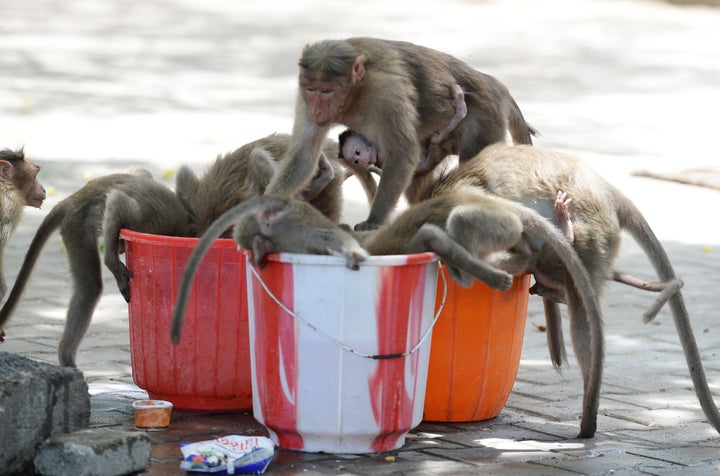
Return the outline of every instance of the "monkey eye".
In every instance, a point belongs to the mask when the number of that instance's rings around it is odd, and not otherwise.
[[[356,149],[356,150],[354,155],[358,156],[361,155],[361,151],[360,149]]]

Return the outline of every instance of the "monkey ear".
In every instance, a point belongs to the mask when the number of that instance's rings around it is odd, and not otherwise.
[[[1,177],[7,180],[12,180],[15,174],[15,169],[13,165],[8,161],[0,160],[0,177]]]
[[[191,169],[186,165],[182,165],[178,170],[176,176],[175,190],[178,197],[185,200],[189,199],[191,189],[195,187],[199,181],[199,180]]]
[[[360,81],[364,78],[365,74],[365,70],[364,63],[366,59],[365,55],[359,55],[354,61],[351,72],[351,83],[356,83]]]

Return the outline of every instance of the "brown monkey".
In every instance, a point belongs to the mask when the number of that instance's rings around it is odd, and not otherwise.
[[[573,246],[588,271],[596,294],[601,295],[607,281],[613,278],[613,263],[617,256],[621,240],[621,231],[626,231],[637,241],[648,257],[662,283],[666,283],[668,290],[665,294],[679,335],[696,393],[705,415],[716,430],[720,431],[720,413],[715,405],[705,377],[700,357],[680,290],[681,286],[664,249],[641,213],[627,197],[593,171],[572,156],[534,147],[496,144],[486,148],[471,160],[460,164],[458,168],[444,176],[430,189],[428,196],[442,195],[462,185],[471,185],[497,195],[532,207],[542,215],[549,216],[559,189],[565,191],[573,198]],[[569,276],[566,287],[573,345],[584,377],[598,369],[586,365],[585,353],[590,346],[602,346],[602,342],[593,342],[598,337],[587,329],[585,319],[579,318],[584,312],[578,307],[580,300]],[[539,265],[552,258],[552,254],[539,243],[534,243]],[[546,299],[543,303],[555,305],[552,311],[559,313],[557,305]],[[593,436],[588,431],[582,431],[581,436]],[[522,169],[516,166],[522,162]]]
[[[7,290],[7,286],[4,274],[4,250],[7,243],[14,232],[21,218],[23,206],[29,206],[40,208],[46,197],[46,192],[43,186],[38,182],[37,176],[41,168],[25,157],[23,149],[15,151],[5,149],[0,151],[0,300],[4,297]],[[0,343],[4,340],[5,333],[2,325],[0,325]]]
[[[469,285],[468,272],[492,287],[502,288],[482,275],[496,265],[518,275],[528,267],[521,261],[517,262],[511,254],[510,259],[488,263],[478,268],[473,262],[478,255],[482,258],[491,253],[515,248],[523,249],[541,240],[552,248],[572,277],[574,296],[580,300],[583,313],[573,315],[584,322],[576,324],[592,336],[584,353],[579,356],[583,373],[585,391],[580,436],[589,437],[595,433],[602,371],[603,352],[601,316],[592,284],[580,260],[567,239],[545,219],[529,208],[485,193],[478,187],[465,187],[459,183],[453,188],[447,187],[432,197],[408,208],[393,221],[360,241],[371,254],[390,254],[427,251],[436,251],[446,265],[451,277],[461,284]],[[506,289],[510,284],[509,280],[505,282]]]
[[[218,157],[208,168],[199,180],[187,166],[179,168],[176,192],[192,211],[197,221],[197,236],[201,235],[216,219],[226,211],[246,199],[262,194],[277,168],[277,162],[285,155],[291,138],[288,134],[272,134],[248,143],[230,153]],[[375,184],[367,170],[347,164],[342,164],[337,160],[338,146],[335,141],[325,140],[315,174],[308,185],[297,197],[308,201],[332,221],[339,221],[342,209],[342,184],[347,177],[346,170],[356,175],[368,194],[374,193]]]
[[[413,173],[417,174],[424,174],[434,170],[437,166],[446,156],[458,153],[459,145],[457,141],[453,144],[448,144],[447,139],[450,134],[467,114],[467,108],[462,90],[459,85],[452,85],[450,89],[455,112],[446,126],[434,133],[426,143],[421,160]],[[360,134],[350,129],[347,129],[339,135],[340,158],[349,163],[360,165],[378,173],[383,161],[378,155],[377,148],[366,138]]]
[[[172,321],[171,335],[173,343],[177,344],[180,338],[187,302],[195,273],[203,257],[214,241],[218,238],[229,228],[235,225],[233,235],[238,244],[253,251],[253,261],[262,267],[265,254],[272,252],[331,254],[345,257],[348,268],[357,269],[360,262],[365,260],[368,254],[359,244],[355,238],[304,201],[267,195],[263,195],[246,200],[225,212],[205,231],[188,259],[177,295]]]
[[[93,312],[102,293],[101,265],[98,248],[98,238],[106,209],[106,199],[110,197],[109,212],[116,216],[106,218],[106,223],[130,228],[136,231],[159,234],[186,236],[190,225],[189,214],[173,192],[162,184],[153,180],[147,171],[139,171],[133,174],[113,174],[93,179],[80,189],[54,206],[41,223],[31,243],[11,292],[0,313],[0,328],[4,327],[16,307],[42,249],[51,234],[59,227],[68,255],[73,289],[67,313],[65,326],[58,350],[59,364],[75,367],[78,347],[88,328]],[[113,254],[117,249],[117,234],[108,237],[107,252]],[[112,270],[120,284],[123,271]]]
[[[343,124],[360,133],[377,147],[379,157],[383,158],[383,173],[367,220],[355,226],[359,230],[375,229],[384,222],[409,184],[421,158],[421,146],[448,123],[448,115],[437,114],[447,110],[448,85],[458,84],[464,94],[467,114],[452,132],[460,139],[459,156],[461,161],[469,159],[485,146],[505,139],[508,127],[515,142],[529,144],[534,131],[525,121],[517,105],[504,85],[491,76],[478,72],[467,64],[447,54],[410,43],[370,38],[353,38],[346,40],[324,40],[305,47],[300,58],[299,86],[291,144],[285,159],[269,185],[266,193],[290,196],[302,187],[311,178],[320,148],[331,126],[336,123]]]
[[[7,287],[4,275],[4,266],[3,259],[5,246],[15,230],[21,218],[23,207],[28,206],[40,208],[46,197],[46,192],[43,186],[38,182],[37,176],[41,168],[25,157],[23,149],[15,151],[5,149],[0,151],[0,300],[4,297]]]

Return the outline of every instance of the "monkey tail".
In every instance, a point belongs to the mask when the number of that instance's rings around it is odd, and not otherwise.
[[[272,199],[269,195],[250,198],[228,210],[215,220],[206,230],[194,248],[186,264],[177,294],[175,307],[173,311],[171,330],[171,338],[174,345],[179,343],[190,291],[195,275],[204,256],[213,243],[218,238],[244,215],[252,212],[259,208],[265,202]]]
[[[675,291],[667,299],[685,356],[689,371],[697,397],[705,415],[712,426],[720,433],[720,414],[709,389],[694,335],[692,331],[688,314],[680,288],[678,284]],[[641,247],[653,266],[661,281],[668,283],[680,282],[677,277],[664,248],[637,207],[619,191],[615,190],[616,202],[616,207],[621,228],[627,231]]]
[[[510,97],[511,105],[508,120],[508,126],[512,139],[515,144],[527,144],[532,145],[532,136],[538,136],[538,131],[527,123],[517,103]]]
[[[67,213],[67,209],[63,202],[60,202],[48,213],[41,223],[32,240],[25,257],[12,289],[0,312],[0,329],[3,329],[5,325],[12,315],[18,304],[41,252],[45,244],[52,233],[59,228]]]
[[[553,249],[564,265],[585,308],[589,332],[590,356],[590,373],[584,383],[583,416],[581,422],[581,429],[579,437],[587,438],[593,436],[596,430],[596,426],[604,355],[604,342],[601,310],[590,277],[574,249],[565,237],[547,220],[531,210],[523,208],[518,208],[520,217],[526,230],[531,231],[546,240],[548,246]]]

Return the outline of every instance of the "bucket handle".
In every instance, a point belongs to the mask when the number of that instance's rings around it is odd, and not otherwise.
[[[356,350],[339,340],[324,332],[289,309],[277,298],[267,286],[252,263],[250,268],[254,276],[271,299],[284,311],[291,316],[297,321],[326,339],[337,345],[344,350],[363,358],[378,360],[390,359],[406,357],[418,350],[430,335],[433,328],[438,319],[445,304],[447,295],[447,281],[442,266],[438,265],[439,273],[443,282],[443,296],[438,309],[431,323],[423,334],[418,343],[409,350],[403,353],[383,354],[367,354]]]

